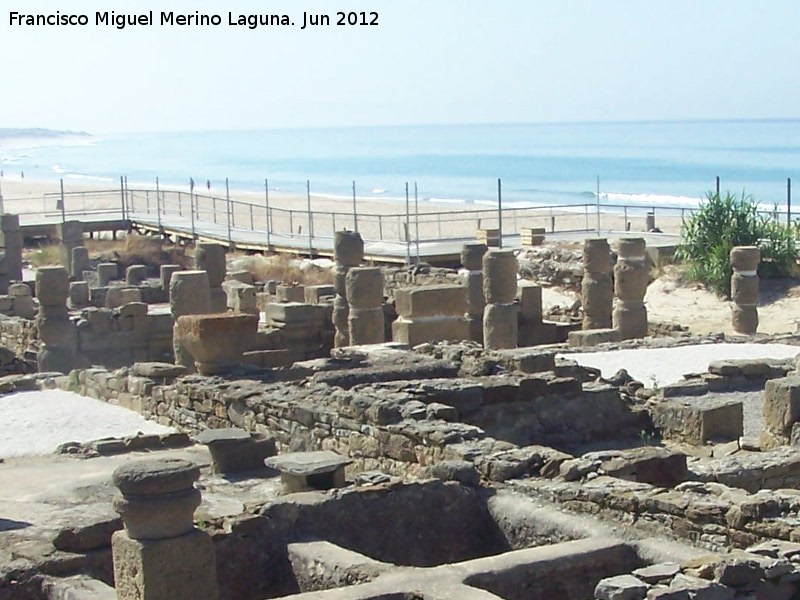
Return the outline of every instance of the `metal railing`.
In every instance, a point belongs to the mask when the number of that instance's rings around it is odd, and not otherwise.
[[[274,207],[266,194],[261,203],[208,194],[156,188],[128,188],[122,179],[119,189],[47,193],[39,197],[3,199],[4,212],[18,213],[22,224],[54,223],[72,219],[87,222],[119,220],[172,232],[182,232],[188,236],[212,238],[231,243],[244,243],[266,247],[285,245],[295,246],[299,249],[331,248],[334,232],[343,229],[357,229],[366,243],[383,242],[405,246],[407,256],[414,255],[407,248],[421,244],[474,239],[476,230],[498,228],[502,220],[503,235],[516,235],[523,227],[540,227],[551,233],[605,231],[644,231],[648,213],[653,216],[658,227],[665,233],[679,234],[682,220],[693,212],[693,208],[668,206],[641,206],[593,203],[527,207],[504,207],[501,214],[497,208],[466,208],[442,211],[428,204],[388,214],[356,212],[356,201],[351,212],[315,209],[311,194],[298,208]],[[765,209],[764,214],[778,220],[783,216]]]

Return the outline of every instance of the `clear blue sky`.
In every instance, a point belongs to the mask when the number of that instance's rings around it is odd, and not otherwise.
[[[0,10],[0,127],[44,127],[98,132],[407,124],[747,118],[790,118],[800,116],[798,5],[794,0],[549,0],[234,0],[224,3],[204,0],[73,0],[3,0]],[[227,24],[227,13],[288,13],[297,26],[248,29],[241,27],[130,27],[123,30],[94,25],[94,11],[113,9],[117,12],[173,11],[221,14]],[[378,11],[378,27],[331,27],[301,30],[302,12],[334,14],[337,10]],[[14,10],[25,13],[86,13],[91,18],[89,27],[11,27],[8,14]]]

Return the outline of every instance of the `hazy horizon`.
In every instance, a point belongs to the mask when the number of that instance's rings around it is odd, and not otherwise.
[[[768,0],[757,5],[746,0],[655,0],[645,3],[634,0],[531,2],[513,0],[500,4],[479,0],[408,0],[390,5],[386,0],[354,0],[346,7],[337,7],[324,0],[275,1],[266,8],[255,0],[233,0],[223,12],[213,0],[121,0],[112,6],[117,14],[166,11],[231,14],[287,13],[297,26],[265,26],[254,29],[234,26],[128,26],[123,29],[90,23],[86,26],[24,26],[11,23],[11,8],[32,13],[87,14],[108,10],[108,4],[99,0],[73,0],[67,8],[55,0],[32,0],[24,5],[0,10],[0,47],[5,55],[0,112],[12,127],[81,130],[98,133],[206,131],[400,126],[795,119],[800,85],[793,74],[800,47],[793,23],[794,4],[788,0]],[[330,26],[300,29],[303,12],[332,14],[341,9],[379,13],[378,26]]]

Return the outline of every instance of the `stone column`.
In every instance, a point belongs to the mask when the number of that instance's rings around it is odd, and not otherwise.
[[[210,289],[207,272],[203,270],[172,272],[170,283],[170,309],[174,321],[173,330],[173,346],[175,363],[186,366],[190,371],[194,371],[194,357],[182,346],[180,336],[176,335],[177,321],[179,316],[209,313],[210,305]]]
[[[83,271],[90,270],[89,250],[84,246],[75,246],[71,252],[71,260],[70,271],[73,281],[83,281],[84,279]]]
[[[648,328],[647,313],[643,300],[648,283],[649,271],[646,262],[645,254],[646,244],[644,238],[621,238],[618,244],[618,259],[614,269],[615,282],[614,286],[616,301],[613,313],[613,327],[619,331],[620,340],[646,337]]]
[[[227,297],[225,292],[221,286],[226,274],[226,264],[225,247],[215,243],[201,243],[197,244],[195,252],[195,268],[199,270],[204,270],[208,273],[208,277],[210,289],[210,313],[222,313],[227,312]]]
[[[732,309],[732,324],[735,332],[741,334],[752,334],[756,333],[758,326],[759,280],[757,269],[760,262],[760,250],[754,246],[739,246],[732,249],[730,253],[730,259],[733,270],[731,281],[731,294],[733,302]]]
[[[166,264],[160,266],[160,277],[161,285],[163,290],[169,291],[170,287],[171,278],[173,273],[184,270],[180,265],[174,264]]]
[[[607,240],[603,238],[589,238],[584,241],[583,258],[582,301],[584,315],[582,329],[586,330],[611,328],[612,322],[611,314],[613,306],[614,288],[611,273],[610,249]]]
[[[462,269],[459,274],[463,283],[467,289],[467,312],[466,316],[469,332],[469,339],[478,343],[483,344],[483,314],[485,306],[485,301],[483,289],[483,271],[482,259],[488,248],[484,243],[469,243],[462,246],[461,257]]]
[[[0,294],[6,294],[10,283],[22,280],[22,260],[23,238],[19,228],[19,216],[15,214],[0,215],[0,234],[2,238],[0,242],[3,252],[0,262]]]
[[[37,359],[39,371],[56,371],[67,374],[75,367],[77,346],[77,331],[75,325],[68,317],[67,300],[69,293],[69,275],[66,268],[61,266],[39,268],[36,273],[36,293],[40,306],[36,322],[42,346],[38,353]]]
[[[363,260],[364,248],[363,241],[359,233],[348,231],[337,231],[334,238],[334,257],[336,264],[334,279],[334,290],[335,294],[333,308],[332,320],[336,329],[334,347],[341,347],[350,345],[349,320],[349,306],[346,289],[346,277],[349,270],[360,265]]]
[[[57,225],[57,234],[60,240],[60,258],[61,262],[69,271],[70,277],[76,277],[76,274],[71,271],[72,265],[72,249],[84,245],[83,228],[83,224],[79,221],[67,221]]]
[[[193,515],[201,500],[201,492],[193,486],[200,474],[200,468],[192,462],[180,459],[151,459],[127,463],[113,471],[113,482],[120,492],[114,499],[114,506],[123,519],[124,529],[112,535],[112,551],[116,596],[120,600],[173,600],[179,598],[198,600],[219,600],[215,552],[211,538],[208,534],[194,527]]]
[[[496,349],[515,348],[518,344],[518,304],[514,303],[517,290],[517,274],[518,268],[516,256],[512,250],[491,249],[482,257],[484,298],[486,303],[483,316],[483,330],[484,348],[489,349]]]
[[[524,347],[541,344],[543,316],[542,291],[541,286],[530,281],[522,281],[518,283],[517,299],[519,308],[518,319],[518,345]]]
[[[349,269],[345,279],[346,298],[349,305],[348,328],[350,339],[350,345],[385,343],[384,315],[382,306],[383,298],[384,279],[379,267],[354,267]]]

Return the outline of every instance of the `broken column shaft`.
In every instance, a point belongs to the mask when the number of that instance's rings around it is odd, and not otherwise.
[[[739,246],[732,249],[730,253],[730,259],[733,270],[731,281],[731,294],[733,302],[732,311],[732,326],[737,333],[750,335],[756,333],[758,326],[759,280],[757,271],[760,260],[760,250],[754,246]]]
[[[645,252],[646,244],[644,238],[621,238],[618,245],[618,259],[614,269],[615,282],[614,287],[616,302],[613,313],[613,327],[619,331],[620,339],[630,339],[646,337],[648,328],[647,311],[643,301],[649,278],[649,271],[646,263]]]
[[[602,238],[584,240],[583,257],[583,276],[581,288],[584,315],[582,329],[606,329],[611,327],[612,321],[611,317],[613,304],[614,291],[611,273],[610,249],[607,240]]]

